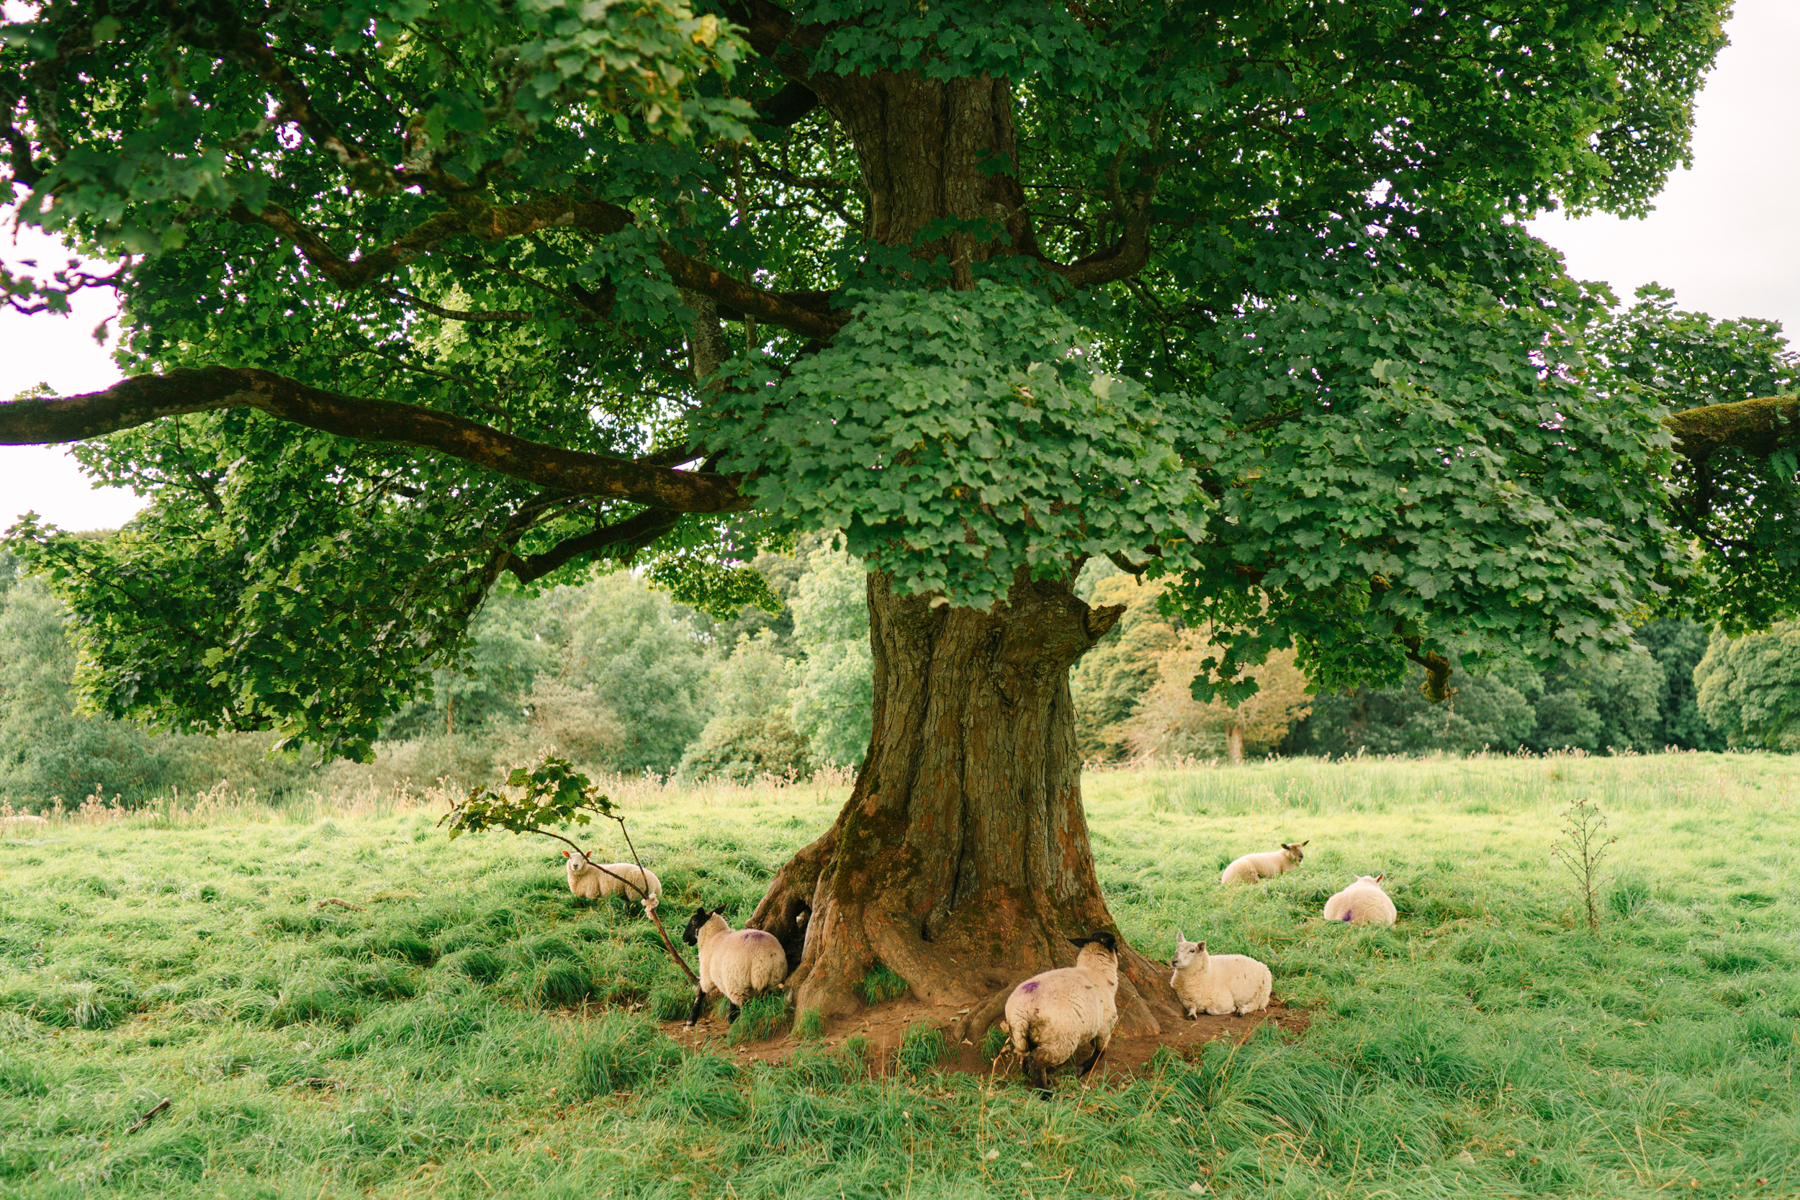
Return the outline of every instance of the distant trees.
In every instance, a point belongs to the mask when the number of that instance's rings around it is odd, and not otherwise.
[[[1090,760],[1115,761],[1143,754],[1229,757],[1234,722],[1248,755],[1271,752],[1324,755],[1579,749],[1586,751],[1726,748],[1725,726],[1712,725],[1696,703],[1695,669],[1708,645],[1706,630],[1691,621],[1666,618],[1636,629],[1638,647],[1606,654],[1585,666],[1537,670],[1516,663],[1477,676],[1453,666],[1448,702],[1434,705],[1420,690],[1423,668],[1394,688],[1354,688],[1308,696],[1289,656],[1277,654],[1258,672],[1259,694],[1237,711],[1193,701],[1187,685],[1212,649],[1204,633],[1160,611],[1161,589],[1099,563],[1083,576],[1082,593],[1088,603],[1125,606],[1114,632],[1081,660],[1071,678],[1080,750]],[[1745,733],[1746,744],[1776,746]]]
[[[1694,672],[1699,710],[1711,726],[1724,731],[1729,744],[1734,748],[1800,751],[1800,622],[1780,622],[1768,631],[1730,640],[1715,634]]]
[[[716,621],[621,571],[538,592],[494,592],[473,622],[459,665],[436,668],[425,687],[381,727],[374,778],[475,781],[505,762],[528,758],[548,745],[588,768],[749,781],[761,775],[804,775],[823,763],[856,766],[868,744],[872,688],[864,572],[842,551],[814,538],[793,554],[763,553],[755,564],[781,609],[750,609],[731,621]],[[0,552],[0,795],[33,806],[61,795],[71,805],[98,789],[134,803],[175,786],[189,793],[224,779],[270,792],[365,779],[354,764],[339,763],[322,773],[294,754],[269,757],[270,734],[172,735],[78,709],[74,684],[78,654],[67,633],[68,609],[38,579],[22,575],[18,559]]]
[[[782,606],[716,622],[622,571],[538,593],[495,593],[477,617],[461,667],[434,670],[430,686],[385,725],[377,765],[391,778],[474,780],[548,746],[590,768],[748,782],[762,775],[803,776],[824,763],[855,767],[869,744],[872,674],[864,573],[844,551],[819,538],[789,554],[763,553],[755,564]],[[1126,609],[1114,630],[1081,660],[1071,680],[1080,750],[1094,762],[1151,756],[1225,757],[1276,753],[1332,755],[1578,749],[1800,749],[1800,622],[1731,640],[1684,620],[1658,620],[1635,630],[1640,648],[1609,654],[1585,668],[1537,671],[1517,666],[1480,676],[1453,669],[1448,703],[1431,704],[1413,681],[1309,696],[1288,651],[1255,669],[1259,692],[1238,709],[1194,700],[1189,685],[1212,648],[1205,632],[1159,610],[1162,588],[1099,563],[1080,582],[1084,600]],[[80,710],[73,683],[78,665],[64,604],[0,552],[0,795],[33,806],[59,795],[72,804],[97,790],[134,802],[175,787],[191,793],[225,779],[269,793],[350,780],[351,763],[320,773],[295,755],[268,756],[268,735],[176,736]]]
[[[1292,651],[1275,651],[1265,664],[1244,673],[1258,682],[1258,693],[1234,710],[1218,700],[1202,703],[1194,699],[1190,686],[1206,657],[1219,653],[1203,629],[1190,627],[1160,611],[1163,584],[1139,579],[1097,564],[1088,580],[1088,602],[1097,605],[1124,605],[1115,635],[1103,640],[1081,660],[1071,677],[1078,741],[1085,759],[1108,760],[1144,756],[1238,757],[1266,752],[1278,745],[1308,709],[1304,677],[1295,669]]]
[[[791,698],[792,724],[808,738],[818,761],[845,766],[859,765],[869,746],[873,705],[873,674],[865,571],[858,561],[834,545],[821,545],[809,551],[791,603],[795,641],[804,656]]]
[[[794,660],[781,653],[779,640],[773,629],[765,629],[754,637],[742,635],[717,673],[715,698],[718,710],[682,756],[679,775],[687,779],[723,778],[735,782],[750,782],[762,775],[799,776],[809,773],[812,763],[807,737],[795,729],[788,713],[797,672]]]

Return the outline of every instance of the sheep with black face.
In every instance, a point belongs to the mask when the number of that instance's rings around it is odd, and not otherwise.
[[[698,1020],[707,994],[716,991],[724,995],[730,1003],[729,1020],[735,1021],[745,1001],[771,992],[785,980],[788,972],[787,957],[780,942],[773,934],[757,929],[733,930],[723,916],[723,910],[706,910],[703,906],[694,913],[683,930],[682,941],[698,949],[699,980],[694,1003],[686,1024],[692,1027]]]

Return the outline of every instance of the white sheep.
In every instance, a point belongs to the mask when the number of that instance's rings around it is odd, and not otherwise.
[[[1071,1060],[1082,1045],[1092,1043],[1093,1053],[1079,1070],[1091,1073],[1109,1045],[1117,1019],[1118,956],[1116,938],[1102,930],[1071,942],[1081,947],[1074,966],[1042,972],[1021,983],[1007,999],[1005,1014],[1012,1047],[1039,1089],[1047,1092],[1049,1071]]]
[[[1239,954],[1208,954],[1205,942],[1188,943],[1178,929],[1171,983],[1189,1018],[1194,1019],[1202,1012],[1212,1015],[1245,1014],[1266,1008],[1270,1000],[1272,977],[1270,969],[1258,960]]]
[[[660,881],[654,873],[633,863],[597,864],[584,852],[564,850],[570,891],[577,897],[593,900],[622,895],[639,902],[649,897],[660,898],[662,890]]]
[[[46,818],[33,814],[19,813],[8,815],[0,815],[0,830],[9,830],[45,828],[50,824]]]
[[[1359,924],[1372,923],[1390,927],[1395,924],[1397,913],[1392,901],[1379,885],[1385,874],[1372,877],[1360,876],[1352,884],[1329,898],[1324,907],[1324,919],[1328,921]]]
[[[774,990],[788,975],[787,956],[780,941],[772,934],[760,929],[732,930],[719,910],[709,911],[702,907],[693,914],[683,931],[682,941],[698,949],[699,979],[694,1003],[686,1023],[689,1027],[697,1023],[707,994],[715,990],[723,994],[730,1004],[728,1021],[736,1021],[744,1002]]]
[[[1303,862],[1303,848],[1309,840],[1298,843],[1282,844],[1278,850],[1243,855],[1232,862],[1222,871],[1221,884],[1256,883],[1266,877],[1277,877]]]

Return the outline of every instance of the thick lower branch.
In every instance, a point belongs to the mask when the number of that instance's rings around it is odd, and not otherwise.
[[[81,395],[0,403],[0,445],[64,443],[99,436],[171,415],[246,406],[285,420],[351,439],[429,449],[514,478],[566,492],[625,500],[676,512],[720,512],[741,510],[750,504],[730,478],[713,474],[681,471],[606,455],[575,451],[527,440],[460,417],[394,401],[358,398],[325,391],[262,370],[210,367],[131,377],[104,391]]]
[[[1676,438],[1676,452],[1698,465],[1716,450],[1731,447],[1761,457],[1769,455],[1782,446],[1800,441],[1800,398],[1793,396],[1776,396],[1694,408],[1674,413],[1664,418],[1664,424]]]

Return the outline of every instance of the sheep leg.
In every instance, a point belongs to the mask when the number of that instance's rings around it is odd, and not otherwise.
[[[1097,1044],[1096,1050],[1082,1069],[1082,1076],[1085,1083],[1092,1075],[1106,1052],[1107,1044]]]
[[[740,1006],[735,1003],[729,1003],[728,1024],[735,1023],[741,1012]]]
[[[705,991],[696,987],[695,998],[688,1017],[685,1023],[687,1027],[692,1027],[697,1024],[703,1008],[705,999]]]

